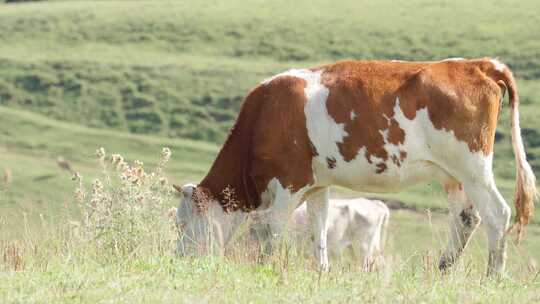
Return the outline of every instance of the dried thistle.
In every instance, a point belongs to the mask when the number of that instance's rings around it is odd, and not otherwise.
[[[161,152],[160,162],[159,163],[159,167],[163,167],[170,159],[172,154],[171,150],[167,147],[164,147]]]
[[[223,198],[222,196],[222,200],[224,204],[224,209],[228,211],[236,210],[238,206],[238,202],[237,198],[235,194],[234,188],[232,188],[229,184],[222,192]]]
[[[80,229],[71,224],[72,231],[77,230],[81,239],[89,246],[94,246],[99,253],[106,251],[118,257],[124,257],[124,253],[136,254],[145,248],[153,250],[162,250],[168,248],[177,236],[176,232],[172,234],[170,220],[164,220],[163,216],[169,207],[172,196],[170,192],[165,191],[159,186],[168,182],[159,172],[149,174],[145,172],[142,161],[138,161],[128,164],[120,154],[111,154],[107,156],[104,149],[100,148],[96,152],[96,156],[102,162],[104,177],[93,180],[89,197],[85,197],[80,190],[80,200],[87,203],[81,204],[84,217]],[[160,162],[169,158],[170,154],[163,151]],[[80,188],[82,189],[81,175],[76,174],[73,179],[80,182]],[[107,170],[107,166],[103,163],[105,159],[113,171]],[[160,247],[151,247],[157,244]]]
[[[210,194],[206,189],[198,188],[197,188],[193,191],[192,198],[193,200],[197,209],[200,213],[205,213],[207,212],[209,203],[211,199]]]
[[[104,159],[106,154],[105,148],[101,147],[95,151],[95,154],[98,159]]]
[[[166,217],[171,220],[175,220],[176,218],[177,209],[176,207],[172,207],[167,210]]]
[[[111,164],[114,165],[116,170],[123,169],[124,166],[127,165],[125,162],[123,157],[119,154],[112,154],[110,160]]]
[[[105,170],[105,160],[106,152],[104,148],[102,147],[100,147],[100,148],[96,150],[95,154],[98,159],[99,162],[101,167]]]
[[[136,160],[133,163],[133,167],[138,168],[142,168],[143,166],[144,165],[142,161]]]
[[[75,172],[72,178],[72,180],[77,182],[77,189],[76,187],[75,192],[74,196],[75,200],[79,202],[79,203],[83,203],[84,201],[85,196],[85,192],[82,180],[83,179],[82,175],[78,172]]]
[[[103,185],[99,179],[95,179],[92,184],[92,195],[96,195],[94,196],[101,195],[103,192]]]

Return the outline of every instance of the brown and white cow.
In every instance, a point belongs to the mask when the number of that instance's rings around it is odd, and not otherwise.
[[[181,226],[190,232],[194,241],[201,241],[208,223],[208,217],[234,225],[244,212],[271,208],[274,214],[289,215],[302,200],[306,199],[311,222],[315,231],[316,257],[322,269],[328,266],[326,242],[328,199],[328,186],[336,185],[364,192],[397,192],[414,184],[435,180],[446,186],[453,220],[451,229],[455,234],[440,262],[440,268],[449,267],[462,252],[473,230],[469,224],[481,216],[487,228],[489,252],[488,275],[498,273],[504,269],[506,253],[505,237],[512,211],[495,186],[492,170],[494,135],[504,93],[508,89],[511,110],[512,142],[516,163],[516,222],[519,236],[532,215],[533,203],[536,194],[535,177],[526,159],[519,126],[518,95],[515,80],[509,68],[498,60],[486,58],[472,60],[456,59],[433,62],[371,61],[345,61],[308,69],[294,69],[265,80],[246,97],[236,122],[206,177],[197,186],[187,185],[180,190],[185,194],[177,213]],[[289,216],[277,216],[271,227],[279,232]]]

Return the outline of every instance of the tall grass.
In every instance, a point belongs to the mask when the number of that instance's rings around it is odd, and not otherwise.
[[[96,151],[96,156],[102,171],[102,176],[93,180],[91,189],[85,189],[83,178],[79,173],[75,173],[73,179],[76,185],[73,203],[77,205],[80,214],[73,214],[66,204],[64,213],[59,222],[48,222],[41,216],[41,226],[37,233],[28,228],[28,218],[24,216],[25,233],[21,241],[4,242],[3,247],[4,253],[3,266],[4,270],[20,270],[46,267],[48,259],[52,257],[75,259],[82,263],[88,260],[96,263],[105,264],[115,262],[123,262],[143,256],[161,256],[171,253],[176,239],[174,222],[169,213],[174,197],[167,179],[164,174],[164,169],[171,156],[171,150],[164,147],[156,167],[149,171],[145,170],[142,162],[136,160],[132,163],[127,163],[120,154],[106,154],[105,149],[101,148]]]
[[[436,250],[419,251],[412,255],[402,255],[393,248],[388,248],[385,265],[374,272],[362,272],[362,263],[352,259],[333,262],[329,272],[319,272],[310,254],[297,249],[298,244],[289,240],[285,242],[264,260],[258,258],[259,251],[245,239],[246,229],[240,231],[224,256],[199,256],[179,257],[174,254],[177,232],[170,214],[171,206],[175,200],[164,173],[171,151],[164,149],[156,166],[150,170],[137,161],[128,163],[119,154],[109,154],[103,149],[97,149],[96,156],[102,175],[94,180],[91,187],[86,190],[83,176],[75,175],[73,204],[77,204],[80,213],[76,217],[68,211],[70,206],[65,206],[66,213],[54,223],[41,216],[38,233],[28,228],[28,216],[21,223],[26,229],[22,239],[0,242],[0,299],[4,302],[109,302],[132,303],[163,302],[298,302],[324,302],[407,303],[414,302],[483,303],[488,301],[495,303],[533,302],[539,300],[540,281],[538,267],[532,262],[520,265],[506,277],[498,280],[485,280],[485,259],[466,254],[449,273],[443,274],[438,271],[437,264],[440,252]],[[445,239],[440,237],[439,248],[443,247]]]

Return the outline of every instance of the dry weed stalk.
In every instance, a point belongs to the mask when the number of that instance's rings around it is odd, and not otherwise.
[[[93,179],[91,191],[87,196],[80,174],[76,173],[73,179],[78,183],[75,192],[75,198],[81,207],[83,222],[79,225],[71,225],[80,235],[81,240],[103,254],[108,253],[114,257],[133,256],[144,250],[164,250],[171,247],[175,237],[167,212],[173,197],[167,180],[162,171],[172,155],[169,148],[163,148],[157,168],[148,174],[145,170],[143,163],[137,160],[131,164],[127,163],[121,155],[115,154],[108,156],[104,148],[96,150],[96,156],[103,171],[103,178]],[[106,159],[112,164],[111,169],[107,168]]]

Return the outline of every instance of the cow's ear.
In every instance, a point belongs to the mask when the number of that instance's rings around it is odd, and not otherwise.
[[[181,186],[174,184],[173,183],[173,188],[181,194],[183,193],[182,188]]]

